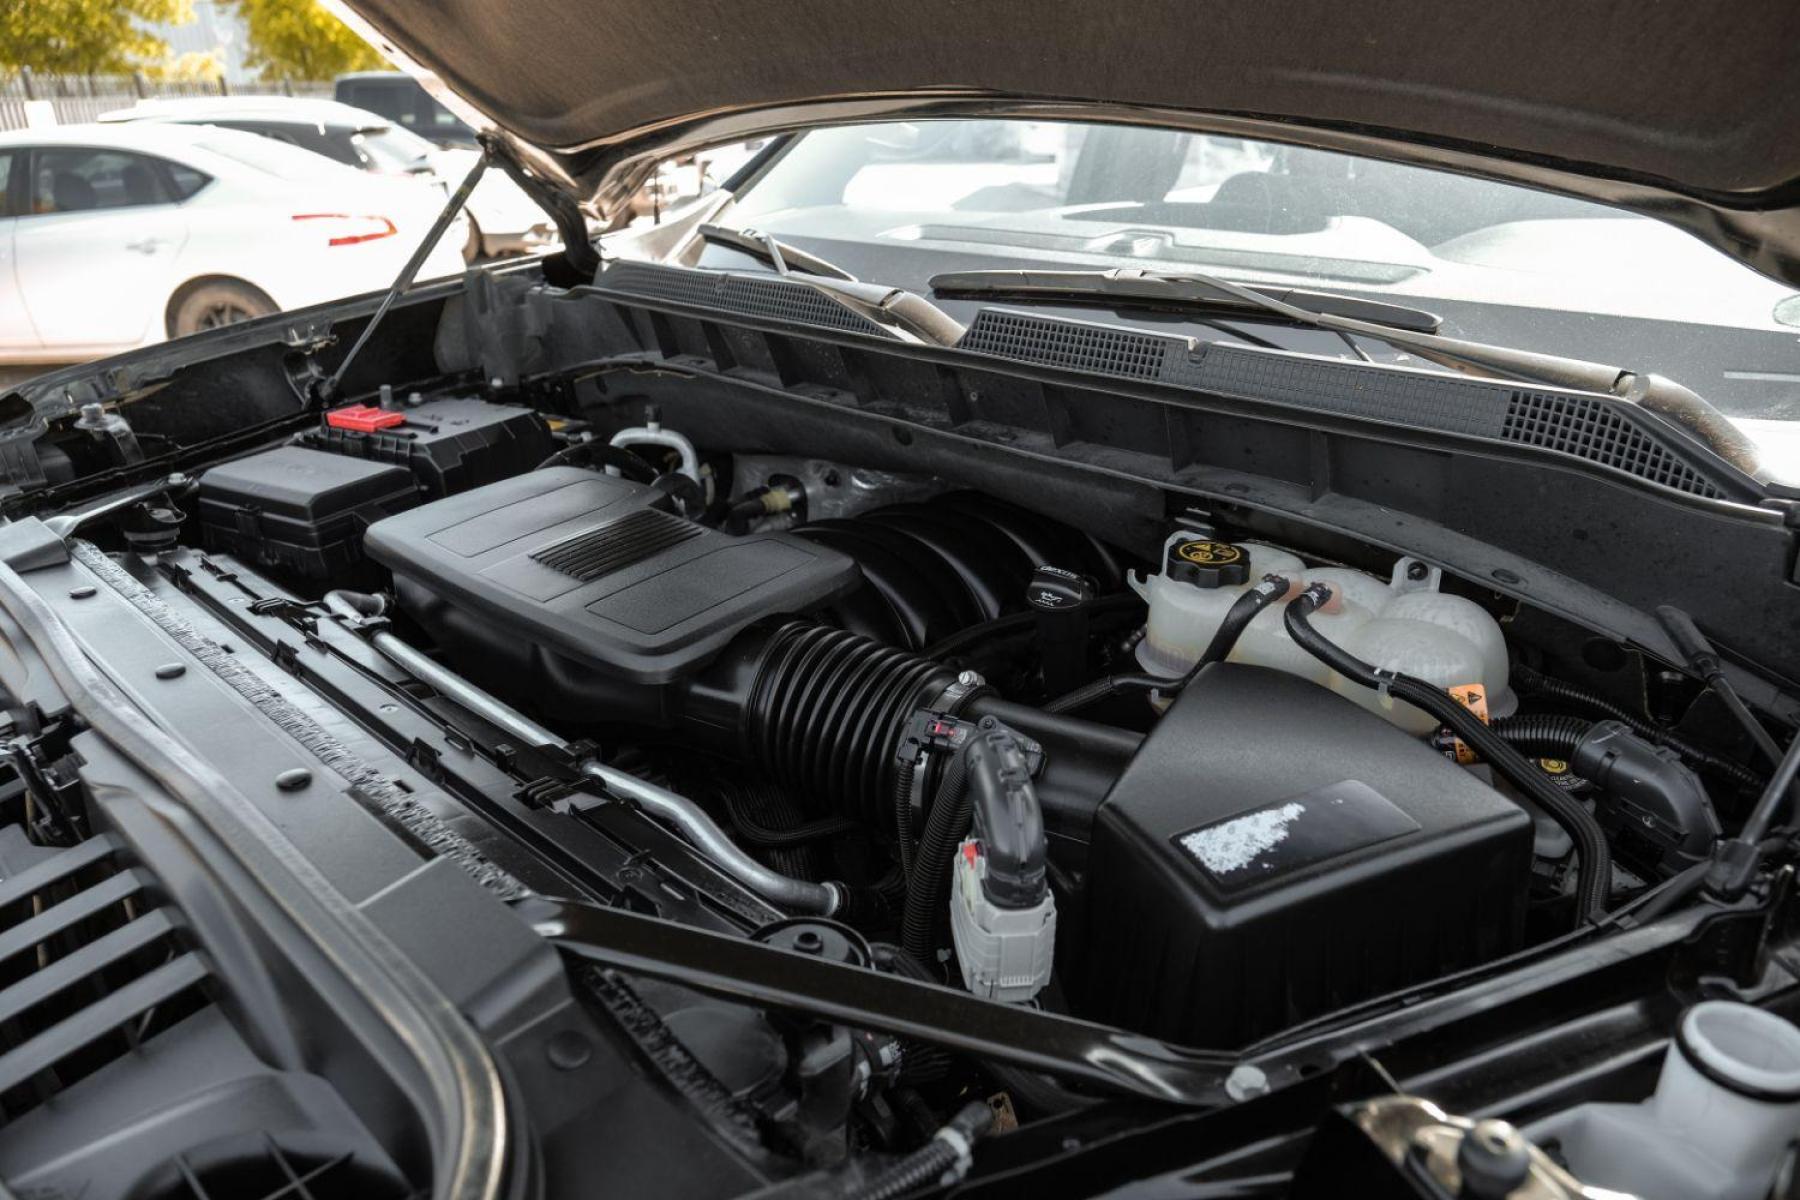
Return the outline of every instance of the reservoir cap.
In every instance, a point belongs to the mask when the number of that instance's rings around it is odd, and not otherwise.
[[[1249,579],[1250,553],[1244,548],[1230,543],[1204,538],[1195,538],[1171,543],[1166,553],[1165,574],[1170,578],[1208,588],[1243,584]]]

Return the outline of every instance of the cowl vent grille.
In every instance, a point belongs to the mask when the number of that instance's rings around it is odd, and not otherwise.
[[[960,349],[1028,362],[1140,379],[1160,378],[1169,343],[1166,338],[1107,327],[1052,320],[995,309],[983,309],[958,345]]]
[[[748,317],[761,317],[817,326],[843,331],[887,336],[881,327],[805,284],[783,280],[775,275],[766,278],[629,261],[614,263],[595,280],[596,285],[650,299],[710,307]]]
[[[126,1054],[205,1002],[198,989],[208,972],[197,955],[179,946],[171,914],[145,895],[145,876],[116,862],[117,845],[104,835],[43,858],[0,883],[0,1116],[15,1118],[93,1071]]]
[[[1610,404],[1591,398],[1519,390],[1512,393],[1502,433],[1510,441],[1555,450],[1630,473],[1636,477],[1698,496],[1718,498],[1723,494],[1669,448]]]

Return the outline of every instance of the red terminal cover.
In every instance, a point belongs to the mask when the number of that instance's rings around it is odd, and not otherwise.
[[[369,433],[391,428],[404,423],[405,417],[403,413],[389,411],[370,405],[351,405],[326,413],[326,424],[332,428]]]

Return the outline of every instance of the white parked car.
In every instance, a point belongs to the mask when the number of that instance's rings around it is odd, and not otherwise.
[[[409,177],[437,187],[442,195],[455,188],[478,160],[479,151],[459,146],[441,147],[379,114],[334,101],[273,96],[206,97],[142,101],[133,107],[102,115],[101,122],[147,122],[213,125],[252,133],[300,147],[365,172]],[[532,252],[557,245],[554,229],[543,210],[500,170],[490,170],[479,182],[466,207],[470,222],[464,248],[465,258]]]
[[[388,287],[442,208],[442,197],[414,184],[368,175],[252,135],[210,127],[89,125],[0,133],[0,360],[54,362],[94,357],[286,309]],[[446,232],[420,272],[421,279],[458,272],[464,230],[458,222]]]

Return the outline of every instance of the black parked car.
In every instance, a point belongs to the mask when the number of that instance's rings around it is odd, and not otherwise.
[[[485,153],[558,224],[559,254],[247,323],[37,379],[0,399],[0,680],[8,720],[0,801],[0,1181],[18,1195],[413,1197],[1724,1197],[1790,1196],[1800,1119],[1800,944],[1793,921],[1800,672],[1793,439],[1800,135],[1792,86],[1798,18],[1765,6],[1250,6],[907,3],[847,10],[779,1],[707,9],[557,0],[455,7],[348,0],[371,31],[492,119]],[[716,191],[635,220],[630,201],[662,161],[764,138]]]

